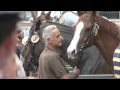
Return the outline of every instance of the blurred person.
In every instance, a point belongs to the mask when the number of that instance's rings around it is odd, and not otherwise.
[[[22,43],[22,39],[23,39],[21,35],[22,30],[20,30],[19,27],[16,31],[17,35],[16,41],[17,41],[16,47],[20,50],[21,54],[24,47],[24,45]]]
[[[23,31],[24,35],[23,38],[24,36],[24,38],[29,36],[30,28],[34,25],[34,21],[32,16],[29,20],[30,24],[31,25],[27,28],[25,28],[27,29]]]
[[[17,76],[20,77],[26,77],[26,74],[23,66],[23,62],[24,62],[22,54],[22,50],[24,46],[20,43],[23,43],[21,41],[21,37],[19,35],[20,31],[19,33],[19,30],[17,30],[17,35],[16,39],[17,43],[16,44],[16,53],[14,54],[16,63],[21,67],[17,70]],[[23,46],[23,47],[22,48],[22,46]]]
[[[26,73],[23,66],[24,60],[23,56],[22,49],[24,49],[25,46],[23,45],[22,44],[21,40],[22,42],[21,37],[19,34],[20,32],[18,28],[16,32],[17,32],[16,42],[17,40],[16,47],[16,53],[14,54],[15,58],[16,65],[17,63],[20,67],[17,71],[17,76],[18,78],[22,78],[27,79],[31,77],[31,78],[35,78],[31,76],[27,77],[26,78]]]
[[[0,11],[0,79],[12,79],[17,77],[17,73],[16,75],[17,70],[21,67],[15,62],[15,57],[14,55],[16,48],[15,49],[16,45],[16,36],[17,36],[16,32],[15,32],[18,21],[20,21],[20,17],[19,16],[20,12],[16,11]],[[30,76],[29,78],[31,78]]]
[[[14,53],[14,61],[12,61],[16,63],[14,64],[20,66],[16,68],[18,69],[16,70],[17,72],[16,73],[17,75],[13,77],[16,79],[37,79],[37,77],[30,76],[26,77],[26,74],[23,66],[23,62],[21,57],[23,56],[20,56],[20,59],[16,53]],[[14,67],[15,67],[15,66],[14,65]],[[13,71],[13,73],[14,73],[14,72]]]
[[[20,19],[19,16],[19,12],[15,11],[0,11],[0,78],[12,78],[16,77],[16,70],[18,69],[19,65],[15,64],[14,56],[13,52],[15,51],[16,41],[16,31],[15,33],[17,23]]]

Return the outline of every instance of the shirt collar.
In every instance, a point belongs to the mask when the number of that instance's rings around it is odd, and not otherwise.
[[[58,54],[58,55],[62,55],[58,52],[60,51],[56,49],[53,49],[47,45],[45,45],[46,48]]]

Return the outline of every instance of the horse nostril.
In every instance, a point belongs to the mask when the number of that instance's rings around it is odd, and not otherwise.
[[[72,52],[73,56],[75,53],[75,48]]]

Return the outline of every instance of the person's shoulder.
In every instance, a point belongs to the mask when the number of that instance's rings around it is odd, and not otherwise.
[[[19,11],[0,11],[0,22],[6,22],[7,20],[7,22],[12,20],[12,21],[16,20],[14,21],[20,21],[21,19],[20,15],[21,15],[23,14]]]
[[[49,57],[47,58],[52,58],[57,57],[57,53],[51,50],[45,48],[41,54],[40,56]]]

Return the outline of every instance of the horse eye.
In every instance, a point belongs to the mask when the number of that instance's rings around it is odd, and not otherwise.
[[[89,32],[90,30],[90,28],[87,28],[86,31]]]

